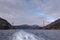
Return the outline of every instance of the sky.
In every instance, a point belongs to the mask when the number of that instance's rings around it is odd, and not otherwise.
[[[23,24],[36,25],[34,24],[38,25],[43,26],[43,22],[44,20],[44,24],[47,25],[52,22],[60,18],[60,0],[0,0],[0,17],[4,18],[5,19],[9,22],[13,25],[21,25]],[[12,24],[12,23],[13,23],[14,24]]]

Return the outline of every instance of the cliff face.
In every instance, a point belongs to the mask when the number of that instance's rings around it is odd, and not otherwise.
[[[4,19],[0,18],[0,29],[10,29],[11,28],[11,24],[7,21]]]

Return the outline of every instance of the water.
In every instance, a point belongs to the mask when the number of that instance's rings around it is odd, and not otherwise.
[[[13,33],[12,40],[46,40],[44,38],[40,37],[37,36],[31,33],[26,32],[22,30],[20,31],[19,31],[14,34]]]
[[[45,40],[60,40],[60,36],[59,33],[60,35],[60,30],[22,30],[24,31],[20,30],[15,30],[17,29],[13,30],[0,30],[0,40],[18,40],[16,39],[23,40],[42,40],[40,39]]]

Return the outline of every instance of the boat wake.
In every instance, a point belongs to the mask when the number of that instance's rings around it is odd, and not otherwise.
[[[37,36],[31,33],[26,32],[22,30],[20,31],[19,31],[13,34],[12,36],[12,40],[46,40],[44,38],[40,37]]]

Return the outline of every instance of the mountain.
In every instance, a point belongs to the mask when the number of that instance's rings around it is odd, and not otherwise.
[[[2,18],[0,18],[0,29],[41,29],[43,28],[37,25],[28,25],[26,24],[22,25],[18,25],[14,26],[12,25],[6,20]]]
[[[38,25],[33,25],[31,26],[35,28],[33,29],[42,29],[44,28]]]
[[[6,20],[2,18],[0,18],[0,29],[10,29],[11,28],[11,24]]]
[[[18,26],[13,26],[14,29],[41,29],[43,28],[37,25],[20,25]]]
[[[60,29],[60,19],[57,20],[48,25],[43,28],[47,29]]]
[[[2,18],[0,18],[0,29],[43,29],[43,27],[41,27],[38,25],[28,25],[26,24],[22,25],[18,25],[14,26],[12,25],[6,20]]]

